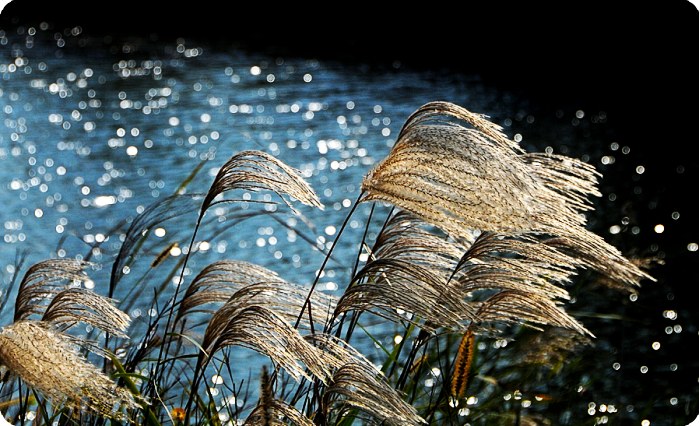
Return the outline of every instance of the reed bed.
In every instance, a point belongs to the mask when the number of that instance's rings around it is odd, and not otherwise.
[[[338,297],[318,290],[318,279],[332,256],[332,247],[326,253],[318,273],[307,285],[291,282],[267,267],[232,258],[210,263],[192,275],[184,275],[199,234],[213,225],[209,213],[213,207],[226,209],[230,227],[255,215],[268,215],[266,206],[274,202],[291,214],[324,206],[300,173],[266,152],[244,151],[233,156],[219,170],[205,194],[187,194],[186,178],[179,192],[148,207],[131,222],[115,257],[107,289],[89,287],[90,269],[95,266],[83,259],[49,259],[31,266],[15,279],[19,284],[15,301],[3,300],[2,306],[14,310],[13,322],[0,330],[0,363],[3,369],[0,409],[11,424],[218,425],[218,424],[275,425],[556,424],[546,417],[546,404],[572,397],[563,393],[524,394],[530,405],[503,401],[502,395],[508,388],[514,401],[522,400],[523,392],[544,387],[548,380],[580,360],[578,349],[593,344],[594,334],[567,311],[568,290],[580,278],[635,293],[641,281],[653,277],[587,228],[584,213],[592,208],[600,175],[589,164],[559,155],[526,152],[486,117],[445,101],[424,104],[406,121],[389,155],[363,178],[361,192],[344,223],[353,215],[358,205],[376,203],[373,213],[386,212],[382,228],[375,230],[376,238],[353,242],[358,248],[355,258],[343,260],[352,272]],[[146,276],[136,277],[123,272],[145,256],[143,249],[157,224],[189,218],[189,246],[168,273],[162,260],[178,247],[174,240],[151,262]],[[241,380],[236,355],[240,350],[259,354],[262,361]],[[147,325],[132,327],[127,312],[137,302],[153,311]],[[137,290],[143,282],[180,276],[174,291],[155,285],[152,294]],[[357,349],[362,341],[374,342],[383,359],[371,359]],[[256,201],[242,197],[245,192],[273,193],[276,201]],[[395,335],[389,343],[373,334],[377,324]],[[75,333],[78,323],[95,332]],[[508,345],[517,349],[504,354],[497,349]],[[241,204],[258,205],[259,210],[238,208]],[[115,301],[114,294],[126,294],[125,300]],[[535,399],[540,408],[526,410]]]

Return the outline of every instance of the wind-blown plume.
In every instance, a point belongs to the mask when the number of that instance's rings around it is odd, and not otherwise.
[[[386,424],[421,424],[426,423],[424,419],[418,415],[416,409],[405,401],[400,393],[389,385],[385,377],[375,366],[358,351],[347,343],[333,336],[325,334],[314,334],[305,337],[323,352],[324,358],[335,373],[327,380],[329,384],[323,396],[323,414],[327,419],[330,415],[342,413],[339,407],[347,406],[356,408]]]
[[[376,259],[368,264],[358,272],[355,278],[338,303],[336,314],[352,310],[368,311],[396,322],[408,319],[415,322],[427,320],[419,325],[428,331],[432,331],[441,326],[455,331],[465,329],[467,323],[475,319],[473,307],[467,304],[463,296],[456,286],[448,285],[448,275],[435,276],[429,268],[400,259]],[[399,312],[410,314],[408,318]]]
[[[395,425],[413,425],[426,424],[425,420],[417,414],[415,408],[404,402],[394,389],[382,378],[373,366],[368,366],[362,363],[347,363],[335,372],[332,378],[332,384],[326,390],[324,397],[324,403],[328,408],[333,405],[333,410],[338,410],[343,404],[360,409],[378,419],[382,424]]]
[[[90,263],[72,259],[49,259],[37,263],[30,267],[24,276],[19,287],[15,303],[14,321],[26,320],[33,314],[41,315],[46,307],[46,302],[50,300],[58,293],[63,290],[69,285],[84,282],[89,279],[84,270]]]
[[[130,323],[130,317],[114,306],[114,300],[104,297],[86,289],[78,288],[71,288],[59,292],[53,299],[45,311],[42,320],[50,323],[69,327],[79,322],[85,323],[120,337],[127,338],[125,332]]]
[[[525,324],[539,329],[536,325],[549,325],[571,329],[583,334],[594,336],[561,307],[552,300],[544,296],[516,290],[503,290],[491,296],[481,304],[477,314],[479,325],[494,322],[500,323]]]
[[[455,237],[468,238],[473,229],[510,234],[542,234],[563,237],[573,252],[590,254],[589,266],[617,280],[632,284],[651,277],[627,260],[613,247],[585,228],[585,219],[580,213],[591,208],[586,197],[599,194],[596,188],[598,173],[589,165],[571,158],[544,154],[526,154],[515,142],[508,139],[499,128],[482,116],[447,102],[431,102],[418,109],[405,123],[390,154],[365,177],[362,184],[363,200],[383,200],[407,210]],[[460,122],[468,124],[473,128],[463,126]]]
[[[352,283],[338,303],[337,312],[369,310],[378,315],[396,321],[403,321],[407,318],[399,312],[413,314],[409,318],[426,331],[434,331],[439,327],[464,333],[471,324],[522,323],[531,325],[552,324],[569,327],[581,332],[587,332],[556,304],[556,300],[565,300],[570,297],[562,284],[568,282],[576,267],[583,263],[532,236],[505,235],[488,232],[471,235],[461,244],[428,232],[422,221],[404,212],[399,212],[389,220],[379,236],[372,257],[356,275]],[[504,308],[519,297],[526,302],[509,312]]]
[[[287,282],[274,272],[261,266],[244,261],[232,260],[224,260],[210,264],[201,271],[188,287],[183,297],[178,313],[178,319],[204,305],[212,303],[223,303],[235,295],[237,299],[274,309],[276,313],[282,315],[290,324],[296,320],[309,292],[309,288]],[[314,321],[324,325],[337,302],[336,298],[321,292],[314,292],[310,300]],[[309,326],[308,319],[306,315],[302,324]]]
[[[485,232],[480,235],[459,260],[457,280],[463,292],[473,292],[487,289],[496,290],[511,289],[534,293],[554,299],[568,299],[569,295],[561,285],[569,282],[577,267],[582,265],[582,262],[532,237],[507,235]]]
[[[330,374],[321,352],[304,340],[297,330],[290,325],[283,316],[270,309],[250,303],[245,300],[237,300],[234,296],[213,315],[206,330],[201,346],[209,357],[222,348],[228,346],[242,346],[256,351],[269,357],[297,381],[303,377],[307,379],[312,379],[305,371],[304,364],[315,377],[323,379]],[[199,364],[204,365],[202,360]]]
[[[286,196],[294,198],[304,204],[322,209],[323,205],[313,190],[305,181],[298,172],[274,157],[264,152],[251,150],[252,151],[243,151],[231,157],[218,172],[207,194],[200,211],[206,211],[218,195],[230,190],[237,189],[252,191],[269,190],[274,192],[293,210],[290,200]]]
[[[474,233],[467,242],[462,243],[452,240],[427,229],[429,225],[406,210],[399,210],[391,216],[377,238],[373,250],[370,254],[372,259],[391,258],[404,260],[427,267],[436,275],[451,274],[460,259],[464,254],[478,233]]]
[[[0,362],[29,385],[50,399],[56,405],[64,404],[76,410],[89,410],[110,418],[121,418],[122,414],[116,411],[119,407],[124,408],[138,408],[136,403],[129,392],[119,387],[97,368],[80,355],[76,347],[72,344],[74,340],[59,332],[51,329],[48,324],[36,321],[19,321],[0,330]]]

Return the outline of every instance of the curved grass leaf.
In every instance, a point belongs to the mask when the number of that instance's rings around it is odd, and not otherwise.
[[[133,220],[126,233],[122,244],[113,264],[110,279],[109,297],[113,297],[116,287],[118,283],[124,275],[124,268],[138,251],[139,244],[150,229],[168,220],[196,211],[202,196],[197,194],[176,194],[158,201],[149,206]]]

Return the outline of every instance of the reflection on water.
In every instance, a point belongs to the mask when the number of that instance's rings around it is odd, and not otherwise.
[[[299,218],[282,212],[275,221],[264,215],[246,219],[222,233],[202,231],[186,276],[191,278],[201,265],[223,257],[259,262],[283,275],[285,279],[305,284],[311,280],[358,194],[362,176],[388,152],[403,122],[412,111],[430,100],[447,100],[488,115],[529,150],[556,152],[580,157],[609,172],[619,163],[629,165],[632,146],[605,139],[607,118],[605,111],[559,110],[551,117],[538,117],[536,108],[512,95],[481,84],[477,77],[401,69],[399,63],[387,70],[306,59],[269,57],[243,51],[220,52],[186,40],[164,45],[130,44],[114,45],[90,38],[77,28],[59,32],[34,27],[0,31],[0,103],[2,118],[0,129],[0,173],[3,237],[0,246],[3,292],[11,280],[19,253],[27,256],[25,265],[50,257],[84,257],[96,263],[95,286],[107,286],[109,269],[122,243],[128,222],[154,202],[174,193],[203,160],[203,169],[186,188],[188,192],[206,192],[219,167],[234,153],[254,148],[273,154],[302,172],[318,193],[326,209],[323,213],[302,207]],[[346,283],[370,209],[363,205],[350,222],[319,287],[337,295]],[[187,236],[196,218],[184,216],[152,230],[157,241],[144,249],[149,261],[124,267],[124,274],[163,261],[172,264],[187,251]],[[614,209],[608,217],[591,217],[592,224],[607,231],[605,238],[662,232],[681,216],[677,210],[650,229],[641,229],[630,213],[616,213],[619,194],[608,184],[600,207]],[[678,363],[648,365],[636,360],[627,361],[635,371],[627,371],[614,343],[601,341],[597,348],[608,355],[597,376],[625,372],[627,382],[639,375],[671,374],[679,369]],[[664,337],[683,333],[677,312],[665,306],[658,309],[669,324],[643,337],[646,352],[664,352]],[[588,402],[588,415],[634,412],[633,395],[616,401]],[[135,318],[155,314],[151,306],[134,303],[127,311]],[[664,407],[688,404],[679,390],[660,403]],[[236,216],[230,209],[214,208],[211,224]],[[630,164],[637,182],[647,164]],[[151,293],[156,284],[142,282],[136,291]],[[688,252],[698,251],[696,241],[686,243]],[[116,299],[134,296],[118,288]],[[603,387],[613,388],[623,379],[619,376]],[[242,193],[243,200],[257,196]],[[641,194],[640,183],[632,191]],[[175,274],[169,287],[179,281]],[[654,254],[663,256],[656,245]]]
[[[386,70],[374,73],[363,67],[347,67],[311,60],[259,57],[243,52],[208,52],[181,39],[176,45],[156,46],[146,56],[135,59],[128,45],[122,46],[122,55],[104,55],[97,49],[66,47],[81,40],[79,30],[61,38],[31,27],[22,34],[3,34],[0,43],[8,47],[0,67],[5,131],[1,135],[2,180],[8,184],[3,200],[4,243],[0,247],[4,259],[12,259],[16,250],[29,250],[31,262],[47,256],[76,256],[89,251],[89,245],[100,244],[92,253],[93,261],[108,262],[121,243],[110,231],[157,199],[173,193],[200,161],[207,160],[203,173],[191,183],[189,191],[205,192],[219,167],[231,154],[247,149],[260,149],[279,157],[302,172],[318,192],[328,213],[314,218],[313,238],[320,247],[330,240],[356,197],[362,177],[376,161],[387,153],[402,122],[417,106],[434,99],[450,100],[484,112],[495,111],[496,94],[487,95],[476,79],[461,79],[445,85],[438,75]],[[198,248],[253,259],[266,255],[294,266],[284,273],[299,282],[310,281],[319,259],[308,257],[308,250],[293,251],[297,234],[278,224],[263,224],[245,227],[236,232],[236,241],[219,240]],[[360,217],[349,223],[349,229],[360,233]],[[295,225],[296,218],[288,218],[289,225]],[[330,281],[325,286],[338,287]]]

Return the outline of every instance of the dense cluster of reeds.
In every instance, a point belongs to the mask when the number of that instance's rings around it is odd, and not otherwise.
[[[204,220],[213,207],[225,207],[231,220],[262,213],[236,209],[240,204],[269,203],[234,197],[236,192],[270,191],[295,213],[294,202],[322,209],[320,200],[298,172],[271,155],[256,151],[239,152],[222,165],[207,194],[179,193],[155,203],[131,221],[113,265],[106,297],[87,289],[89,262],[66,259],[50,259],[30,267],[20,281],[14,306],[14,321],[0,330],[0,362],[4,370],[0,407],[10,421],[21,424],[34,417],[34,424],[225,424],[348,424],[355,422],[404,425],[454,421],[467,415],[471,422],[509,423],[513,418],[502,403],[485,404],[499,378],[487,375],[486,371],[502,371],[501,363],[487,358],[488,344],[478,349],[478,342],[508,341],[514,328],[520,340],[529,342],[518,361],[558,366],[566,353],[589,341],[592,333],[566,311],[567,287],[579,269],[596,270],[606,281],[631,291],[642,279],[653,279],[586,227],[584,212],[592,208],[588,196],[597,195],[597,172],[588,164],[563,156],[525,152],[486,118],[450,103],[434,102],[420,107],[405,123],[390,154],[365,176],[350,218],[358,204],[377,202],[393,205],[375,239],[357,242],[360,248],[340,298],[318,290],[319,272],[309,286],[290,282],[272,270],[240,260],[226,259],[209,264],[190,277],[184,274],[199,232],[211,223]],[[127,312],[136,298],[150,297],[131,289],[120,303],[111,299],[124,284],[125,271],[135,262],[152,229],[164,222],[198,211],[196,222],[191,223],[190,243],[166,277],[180,276],[174,291],[154,290],[149,323],[132,329]],[[385,319],[398,334],[391,345],[374,340],[386,355],[378,367],[354,347],[359,339],[375,339],[362,325],[362,318]],[[264,356],[268,363],[249,375],[260,377],[257,391],[235,382],[234,349],[246,348]],[[171,243],[151,265],[146,274],[161,266],[162,259],[175,247]],[[78,323],[94,331],[85,336],[70,331]],[[215,378],[226,377],[223,393],[211,391],[218,383]],[[257,404],[238,404],[248,394],[257,396]],[[466,400],[481,395],[480,405]],[[333,244],[324,259],[331,259]]]

